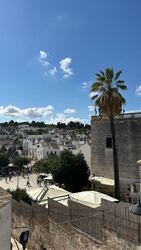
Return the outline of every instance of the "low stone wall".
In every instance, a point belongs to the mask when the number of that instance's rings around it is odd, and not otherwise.
[[[49,242],[49,229],[48,214],[48,210],[43,207],[33,203],[32,206],[29,205],[23,202],[18,203],[20,202],[13,201],[12,212],[13,221],[12,234],[19,242],[19,237],[22,231],[26,230],[24,229],[29,229],[30,233],[30,235],[28,243],[28,249],[33,250],[40,249],[41,244],[43,244],[48,250]]]
[[[10,250],[11,232],[11,195],[5,191],[5,190],[0,187],[0,250]]]
[[[129,212],[129,204],[125,203],[114,203],[106,200],[102,200],[101,208],[95,209],[71,200],[68,203],[68,207],[54,200],[50,199],[48,204],[49,206],[49,210],[39,205],[34,203],[30,207],[27,203],[13,201],[13,229],[12,233],[15,238],[19,239],[20,232],[28,228],[30,231],[30,236],[28,244],[28,250],[39,250],[42,243],[47,250],[94,250],[114,250],[141,250],[141,236],[140,231],[141,219]]]
[[[105,241],[98,241],[95,237],[91,237],[87,234],[82,231],[77,229],[77,228],[70,226],[69,231],[67,226],[67,230],[64,226],[58,224],[53,221],[49,220],[49,232],[51,245],[49,249],[48,247],[47,249],[56,250],[103,250],[140,250],[141,248],[140,246],[136,246],[136,245],[130,242],[125,241],[125,240],[120,238],[115,234],[112,232],[107,231],[109,230],[104,229]]]
[[[55,222],[51,220],[49,222],[49,230],[51,246],[51,249],[56,250],[87,250],[94,250],[101,249],[102,245],[102,244],[97,242],[97,241],[85,234],[80,231],[74,227],[73,227],[69,224],[66,225],[58,224]]]

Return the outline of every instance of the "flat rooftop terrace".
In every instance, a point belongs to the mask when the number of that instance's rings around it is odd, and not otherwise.
[[[69,195],[70,199],[71,199],[78,202],[79,203],[92,207],[96,208],[97,207],[101,206],[102,199],[108,200],[114,202],[118,201],[118,200],[108,195],[95,191],[81,191],[83,192],[73,193],[72,193]]]

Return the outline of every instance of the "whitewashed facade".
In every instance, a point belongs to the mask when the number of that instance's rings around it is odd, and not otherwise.
[[[59,147],[54,143],[50,142],[47,142],[44,138],[40,138],[30,137],[26,139],[23,139],[23,148],[24,154],[25,156],[35,160],[47,159],[50,155],[59,155],[60,151]]]

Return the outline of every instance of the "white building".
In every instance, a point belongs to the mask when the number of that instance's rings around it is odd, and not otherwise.
[[[23,139],[23,145],[24,155],[32,159],[37,160],[46,159],[51,155],[59,155],[60,151],[58,145],[54,143],[46,140],[46,139],[42,137],[38,137],[38,138],[34,136],[35,137],[30,137],[26,139]]]

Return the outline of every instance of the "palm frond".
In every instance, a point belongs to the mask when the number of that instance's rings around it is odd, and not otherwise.
[[[126,102],[125,98],[121,95],[122,94],[118,92],[119,98],[120,101],[122,105],[126,104]]]
[[[120,69],[116,74],[114,80],[115,81],[117,81],[120,76],[122,73],[122,71]]]
[[[96,74],[96,82],[93,83],[91,87],[91,92],[94,92],[94,95],[92,96],[92,100],[94,100],[95,104],[99,111],[99,114],[103,114],[108,116],[108,117],[112,115],[116,115],[120,114],[122,110],[122,106],[127,102],[119,91],[120,90],[126,90],[127,88],[125,84],[124,85],[124,81],[119,79],[120,76],[122,72],[120,69],[116,74],[117,75],[114,74],[114,70],[112,68],[108,68],[103,71],[100,71],[100,72]]]
[[[115,82],[118,82],[116,83],[124,84],[124,80],[119,80]]]
[[[104,71],[100,70],[100,72],[101,76],[105,77]]]
[[[93,100],[97,99],[98,95],[93,95],[92,97],[92,101]]]
[[[91,92],[99,91],[99,89],[104,85],[100,82],[94,82],[91,87]]]
[[[104,71],[100,71],[100,73],[97,73],[96,76],[96,80],[99,81],[103,82],[107,79],[105,79],[105,75]]]
[[[105,82],[105,78],[102,76],[96,76],[96,81],[103,82]]]
[[[96,72],[96,76],[100,78],[101,76],[101,74],[97,73]]]
[[[112,83],[114,75],[113,69],[111,68],[107,68],[105,71],[106,75],[106,79],[108,83]]]
[[[115,86],[119,89],[123,90],[127,90],[127,86],[126,85],[118,84]]]

